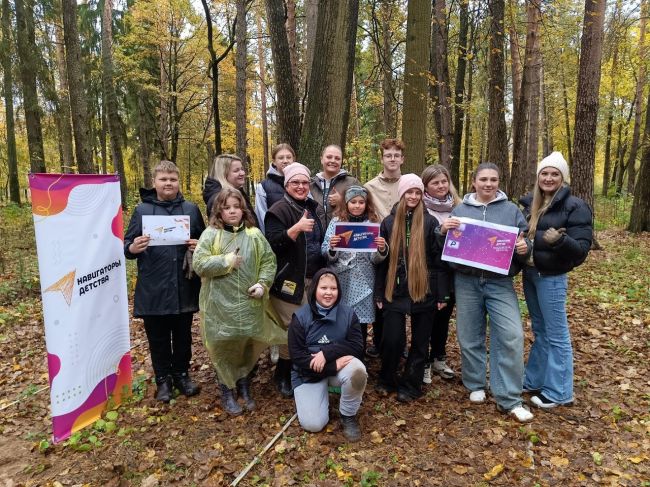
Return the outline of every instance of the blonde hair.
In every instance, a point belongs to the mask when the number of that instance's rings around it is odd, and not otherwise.
[[[564,181],[555,193],[553,193],[552,197],[546,200],[542,191],[539,185],[539,181],[537,181],[534,186],[533,191],[533,197],[530,209],[530,213],[528,235],[528,239],[534,239],[539,221],[546,212],[555,198],[559,190],[565,185]]]
[[[442,174],[446,177],[449,185],[449,192],[452,196],[453,200],[453,205],[454,207],[461,203],[462,201],[458,194],[457,190],[453,184],[449,171],[446,167],[440,164],[434,164],[425,168],[421,176],[425,188],[425,192],[428,184],[431,180]]]
[[[223,188],[219,193],[213,204],[210,214],[209,224],[218,229],[223,229],[225,225],[221,216],[221,212],[227,203],[228,198],[234,198],[238,200],[242,213],[242,223],[248,228],[255,226],[255,221],[250,210],[249,209],[243,196],[239,190],[232,188]]]
[[[407,209],[406,200],[402,196],[397,207],[390,239],[390,248],[389,263],[385,293],[385,297],[388,302],[392,302],[395,285],[398,263],[401,255],[404,255],[407,265],[407,276],[409,294],[413,302],[423,301],[429,291],[428,268],[426,264],[426,257],[424,235],[424,206],[422,199],[413,210],[410,233],[410,241],[407,249],[406,242],[406,219]]]
[[[231,165],[233,161],[238,161],[243,162],[239,157],[233,154],[229,154],[221,154],[215,157],[209,172],[208,176],[216,180],[221,184],[222,188],[229,188],[236,189],[232,184],[227,181],[227,176],[230,170]]]
[[[174,173],[180,176],[180,172],[178,167],[174,162],[167,160],[161,160],[154,168],[152,172],[152,177],[154,180],[158,173]]]

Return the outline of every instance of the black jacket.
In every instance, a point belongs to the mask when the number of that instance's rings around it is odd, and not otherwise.
[[[316,271],[325,266],[325,260],[321,253],[321,245],[325,235],[324,210],[320,205],[310,198],[304,201],[298,201],[286,194],[281,200],[277,202],[267,211],[264,224],[266,237],[277,257],[277,272],[270,293],[282,300],[294,304],[301,304],[304,291],[305,278],[313,276]],[[287,230],[297,223],[307,209],[315,221],[314,230],[310,234],[300,233],[295,241],[288,236]]]
[[[267,208],[269,208],[278,201],[282,199],[285,193],[284,182],[284,176],[277,174],[267,174],[267,178],[262,181],[261,184],[266,194]]]
[[[294,388],[305,382],[315,382],[329,376],[337,375],[336,360],[341,357],[351,355],[363,360],[363,337],[358,319],[352,308],[341,303],[340,283],[335,273],[330,269],[321,269],[315,274],[309,290],[308,302],[296,310],[288,329],[288,339],[289,351],[292,362],[292,384]],[[323,274],[330,274],[336,278],[339,290],[338,298],[335,304],[326,314],[322,314],[317,308],[315,295],[318,281]],[[326,362],[324,369],[319,373],[309,368],[313,353],[323,352]]]
[[[133,254],[128,250],[135,238],[142,235],[142,215],[190,215],[190,238],[198,239],[205,228],[203,217],[195,204],[184,200],[181,194],[171,201],[157,201],[155,189],[140,188],[141,202],[134,210],[124,240],[124,251],[127,259],[137,259],[138,275],[135,290],[133,316],[138,317],[150,315],[171,315],[198,311],[198,300],[200,288],[200,279],[196,276],[190,280],[184,278],[183,263],[187,249],[187,245],[157,246],[149,246],[143,253]]]
[[[533,246],[533,255],[534,265],[541,274],[554,275],[566,273],[584,262],[592,245],[593,231],[592,222],[593,218],[591,210],[587,204],[581,199],[572,195],[569,187],[565,186],[559,189],[549,207],[539,220],[536,229]],[[556,229],[565,228],[567,233],[551,246],[543,240],[544,231],[552,227]],[[532,195],[529,194],[520,199],[526,219],[530,219],[530,207],[532,203]]]
[[[385,290],[390,260],[390,253],[400,249],[389,249],[389,255],[377,268],[375,283],[375,299],[382,301],[385,309],[390,309],[403,313],[420,312],[434,309],[436,302],[449,302],[451,297],[451,273],[446,265],[441,259],[442,248],[441,243],[435,234],[435,229],[439,224],[436,218],[424,211],[424,232],[426,259],[426,263],[421,263],[428,268],[429,284],[429,292],[423,301],[414,304],[409,295],[407,277],[407,255],[405,259],[401,257],[398,263],[396,277],[397,281],[394,288],[392,302],[388,302],[385,297]],[[396,205],[389,216],[383,220],[380,229],[380,235],[390,242],[395,216]]]
[[[211,211],[218,194],[222,191],[222,186],[219,181],[208,176],[205,182],[202,194],[204,201],[206,204],[206,212],[209,220],[211,215]],[[244,190],[241,187],[239,190],[245,200],[246,204],[254,219],[256,226],[259,226],[255,212],[248,196]]]

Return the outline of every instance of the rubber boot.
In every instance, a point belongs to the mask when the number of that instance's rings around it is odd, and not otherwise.
[[[199,393],[201,389],[200,386],[193,382],[189,375],[187,371],[182,373],[173,373],[172,376],[174,385],[180,392],[182,394],[188,397],[193,396]]]
[[[287,359],[279,359],[274,373],[274,381],[278,390],[283,397],[289,398],[293,397],[293,389],[291,385],[291,361]]]
[[[234,395],[234,391],[223,384],[220,384],[221,392],[221,403],[222,407],[229,415],[233,416],[237,416],[242,415],[243,411],[241,407],[238,403]]]
[[[348,416],[341,414],[340,416],[340,420],[344,435],[348,441],[353,442],[359,441],[361,437],[361,433],[356,415]]]
[[[160,402],[169,403],[173,396],[173,391],[172,380],[170,376],[163,376],[161,377],[156,377],[157,390],[155,395],[155,399]]]
[[[253,411],[256,407],[256,404],[251,395],[250,390],[250,382],[248,378],[242,378],[237,381],[237,391],[239,396],[244,402],[244,408],[249,411]]]

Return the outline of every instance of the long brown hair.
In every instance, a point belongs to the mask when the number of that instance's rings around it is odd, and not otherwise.
[[[373,198],[370,192],[366,192],[365,200],[366,204],[366,213],[369,221],[375,223],[380,223],[381,220],[377,214],[373,200]],[[334,214],[338,219],[339,221],[344,222],[348,221],[349,215],[347,208],[347,203],[342,205],[338,205],[337,209]]]
[[[219,229],[223,229],[225,225],[221,217],[221,212],[225,206],[228,198],[234,198],[238,200],[241,209],[243,213],[242,218],[242,223],[249,228],[255,226],[255,221],[250,210],[249,209],[243,196],[239,190],[228,188],[224,188],[219,193],[213,204],[213,205],[209,222],[212,227]]]
[[[423,301],[429,291],[428,268],[426,264],[426,257],[424,235],[424,205],[422,199],[413,210],[410,235],[410,241],[407,249],[406,244],[406,215],[408,211],[405,198],[402,196],[397,207],[390,239],[390,247],[389,263],[385,293],[385,297],[388,302],[392,302],[396,278],[398,262],[401,255],[405,256],[407,263],[407,277],[409,294],[414,303]]]

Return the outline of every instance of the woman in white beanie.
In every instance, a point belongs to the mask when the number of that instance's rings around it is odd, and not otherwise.
[[[389,243],[388,256],[378,267],[375,282],[375,298],[379,307],[383,310],[384,328],[380,351],[382,364],[376,389],[383,396],[396,390],[398,401],[411,402],[422,395],[422,384],[432,326],[431,316],[434,312],[447,306],[450,296],[448,271],[441,261],[441,245],[436,238],[435,229],[440,223],[426,211],[423,202],[424,184],[416,174],[406,174],[400,177],[398,188],[399,202],[381,224],[380,235]],[[398,378],[399,362],[406,343],[406,314],[411,316],[411,342],[408,357],[403,374]]]
[[[531,402],[539,408],[550,408],[573,403],[573,354],[566,312],[567,273],[585,260],[592,243],[592,212],[584,201],[572,195],[569,187],[570,175],[567,163],[560,152],[554,152],[538,163],[537,180],[532,193],[519,200],[529,221],[528,237],[533,243],[533,252],[523,273],[525,295],[534,334],[534,340],[525,370],[524,390],[532,393]]]

